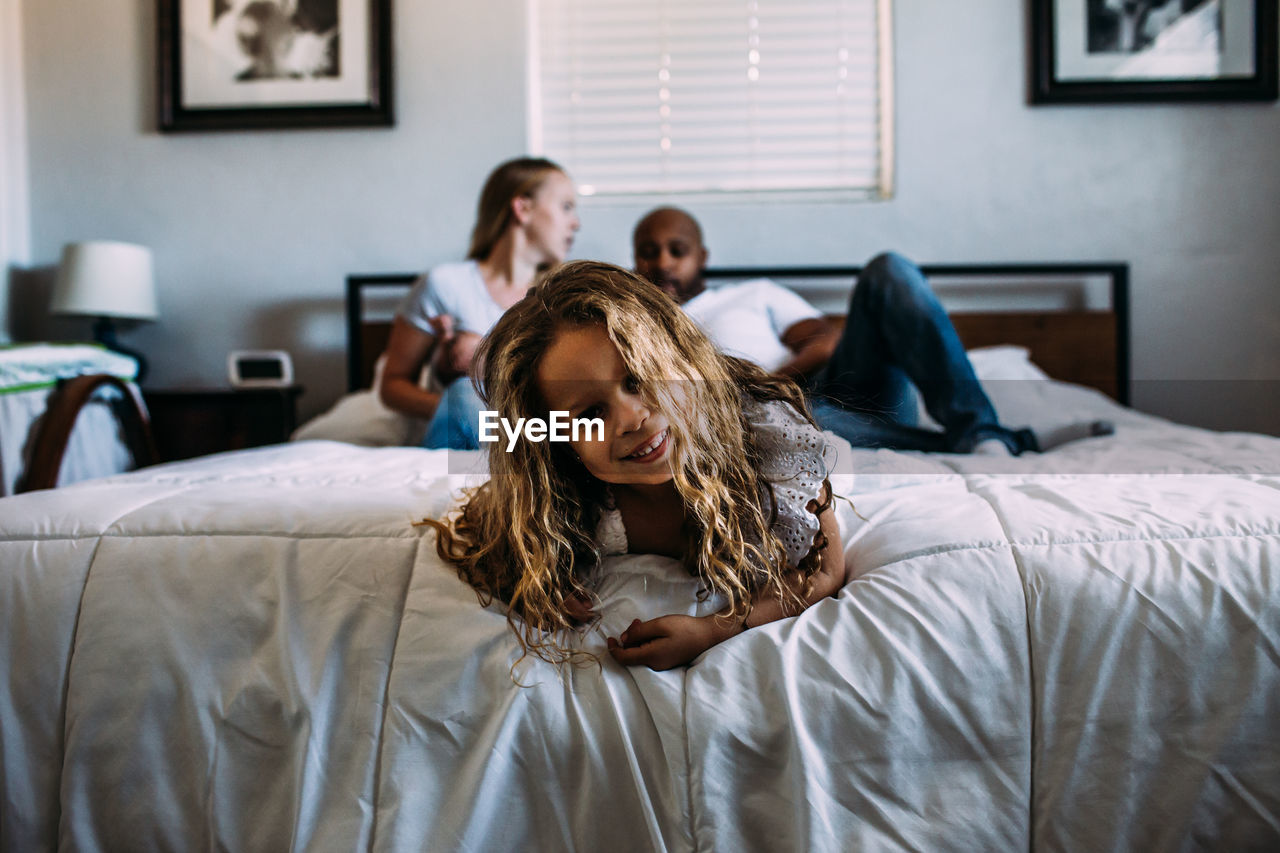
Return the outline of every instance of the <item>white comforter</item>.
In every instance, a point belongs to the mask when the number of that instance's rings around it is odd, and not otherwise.
[[[846,450],[838,485],[857,505],[840,511],[850,582],[835,599],[717,646],[688,669],[658,674],[614,665],[563,671],[522,660],[500,608],[485,608],[434,552],[434,537],[414,520],[443,512],[469,458],[411,449],[366,449],[319,441],[222,456],[0,501],[0,702],[0,849],[459,850],[1084,850],[1273,849],[1280,844],[1280,439],[1179,428],[1083,397],[1072,404],[1118,417],[1119,433],[1033,458],[995,460]],[[596,650],[633,617],[695,611],[692,582],[662,557],[623,557],[613,563],[602,593],[604,623],[582,641]]]

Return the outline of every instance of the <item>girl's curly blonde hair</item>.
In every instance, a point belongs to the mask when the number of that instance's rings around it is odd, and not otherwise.
[[[760,476],[761,455],[744,415],[744,401],[784,400],[812,422],[801,392],[794,383],[771,376],[751,363],[722,355],[674,302],[648,282],[616,265],[580,260],[557,268],[505,313],[482,342],[475,363],[483,366],[475,384],[488,407],[509,420],[549,415],[536,383],[538,363],[561,329],[588,326],[604,327],[639,386],[647,404],[668,417],[674,484],[686,508],[684,567],[702,582],[702,596],[720,592],[729,602],[733,618],[744,618],[756,593],[769,589],[790,605],[800,605],[827,541],[822,534],[797,568],[789,568],[783,545],[771,529],[777,513],[772,490]],[[590,597],[591,579],[602,558],[595,534],[607,496],[606,485],[589,474],[565,443],[521,441],[508,453],[504,441],[489,445],[490,480],[471,492],[464,506],[444,520],[424,522],[438,531],[437,550],[476,591],[483,605],[496,598],[508,603],[508,619],[524,650],[555,664],[592,656],[566,648],[556,640],[574,627],[565,604],[574,596]],[[819,512],[830,504],[828,484]]]

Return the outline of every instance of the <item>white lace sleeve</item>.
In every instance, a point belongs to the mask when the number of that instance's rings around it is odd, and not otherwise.
[[[603,555],[615,555],[628,553],[628,543],[626,531],[620,512],[617,508],[610,493],[607,497],[607,502],[602,511],[596,530],[596,540]]]
[[[820,499],[835,450],[820,431],[808,422],[790,405],[780,401],[761,404],[749,402],[745,410],[763,458],[761,474],[771,485],[777,505],[777,517],[773,531],[785,548],[790,566],[794,568],[810,549],[820,528],[819,518],[807,508],[811,500]]]

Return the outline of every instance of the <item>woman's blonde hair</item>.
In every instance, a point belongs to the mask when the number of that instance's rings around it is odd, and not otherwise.
[[[794,383],[771,376],[749,362],[721,355],[671,298],[646,281],[616,265],[579,260],[558,267],[502,316],[481,344],[475,363],[484,366],[476,385],[488,407],[513,423],[520,417],[547,417],[548,411],[536,380],[540,359],[561,329],[598,325],[608,333],[648,404],[669,419],[674,485],[686,509],[684,566],[702,582],[702,595],[724,594],[737,618],[745,617],[753,597],[762,590],[775,591],[786,605],[801,605],[827,540],[822,534],[797,568],[789,568],[783,545],[771,529],[777,513],[772,490],[760,477],[761,455],[743,414],[746,400],[784,400],[809,419],[801,391]],[[606,485],[589,474],[566,443],[521,441],[508,453],[504,442],[489,445],[490,480],[472,492],[462,509],[442,522],[426,521],[438,531],[437,550],[476,591],[483,605],[497,598],[509,604],[508,618],[525,651],[557,664],[590,655],[565,649],[554,636],[573,628],[565,604],[573,596],[590,596],[590,581],[602,558],[594,535],[607,497]],[[829,505],[829,486],[819,511]]]
[[[532,197],[552,172],[566,174],[559,165],[545,158],[521,157],[499,164],[488,176],[479,197],[476,219],[473,228],[467,258],[473,260],[485,260],[513,220],[512,201],[522,197]]]

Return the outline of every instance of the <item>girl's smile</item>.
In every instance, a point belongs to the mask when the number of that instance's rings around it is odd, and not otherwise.
[[[537,386],[549,410],[568,411],[573,418],[601,418],[605,424],[603,441],[572,441],[570,445],[589,472],[598,479],[613,484],[661,484],[671,480],[670,458],[672,441],[666,417],[645,401],[638,383],[603,327],[593,325],[561,329],[542,357],[536,371]]]
[[[625,459],[645,463],[653,462],[660,458],[667,452],[669,431],[664,429],[642,445],[639,449],[623,458]]]

